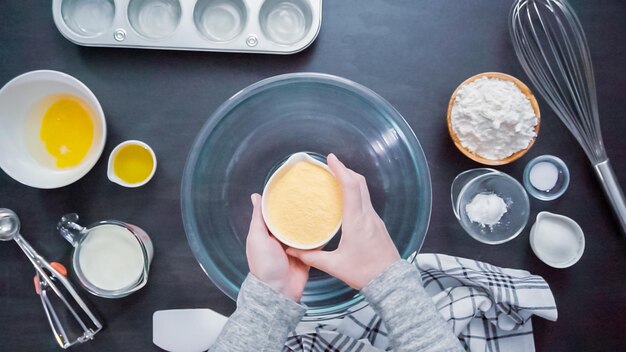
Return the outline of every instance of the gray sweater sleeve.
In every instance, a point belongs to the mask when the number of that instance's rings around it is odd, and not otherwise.
[[[224,327],[218,338],[210,349],[211,352],[241,352],[255,351],[272,352],[281,351],[289,333],[294,329],[305,313],[305,307],[284,296],[268,286],[250,273],[242,285],[237,301],[237,308]]]
[[[403,260],[399,260],[365,286],[361,292],[372,307],[381,317],[384,324],[388,330],[390,343],[393,351],[429,352],[440,351],[464,351],[458,339],[436,309],[434,304],[423,288],[417,268],[413,265]]]

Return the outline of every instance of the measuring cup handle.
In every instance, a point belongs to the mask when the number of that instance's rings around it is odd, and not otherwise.
[[[85,231],[85,228],[76,223],[80,217],[75,213],[71,213],[63,216],[57,225],[57,229],[60,234],[69,242],[75,247],[77,246]]]

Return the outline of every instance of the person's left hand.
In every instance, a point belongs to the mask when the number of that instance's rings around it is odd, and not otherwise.
[[[262,215],[261,206],[261,196],[258,194],[253,194],[251,198],[253,206],[253,212],[246,244],[246,254],[251,273],[259,279],[277,291],[299,303],[306,283],[308,279],[309,267],[296,258],[286,254],[285,250],[280,242],[270,234],[266,226]]]

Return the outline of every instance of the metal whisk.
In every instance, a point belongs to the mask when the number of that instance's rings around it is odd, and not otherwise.
[[[581,24],[571,6],[564,0],[517,0],[513,5],[510,15],[509,29],[517,56],[524,70],[534,85],[582,147],[593,165],[597,175],[622,227],[622,231],[626,234],[626,202],[605,150],[601,134],[594,76],[591,59],[585,35]]]

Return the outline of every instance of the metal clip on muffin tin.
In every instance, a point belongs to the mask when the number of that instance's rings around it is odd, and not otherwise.
[[[60,32],[69,40],[79,45],[94,46],[234,52],[288,54],[299,52],[309,46],[316,38],[321,26],[322,0],[53,0],[53,14],[55,23]]]

